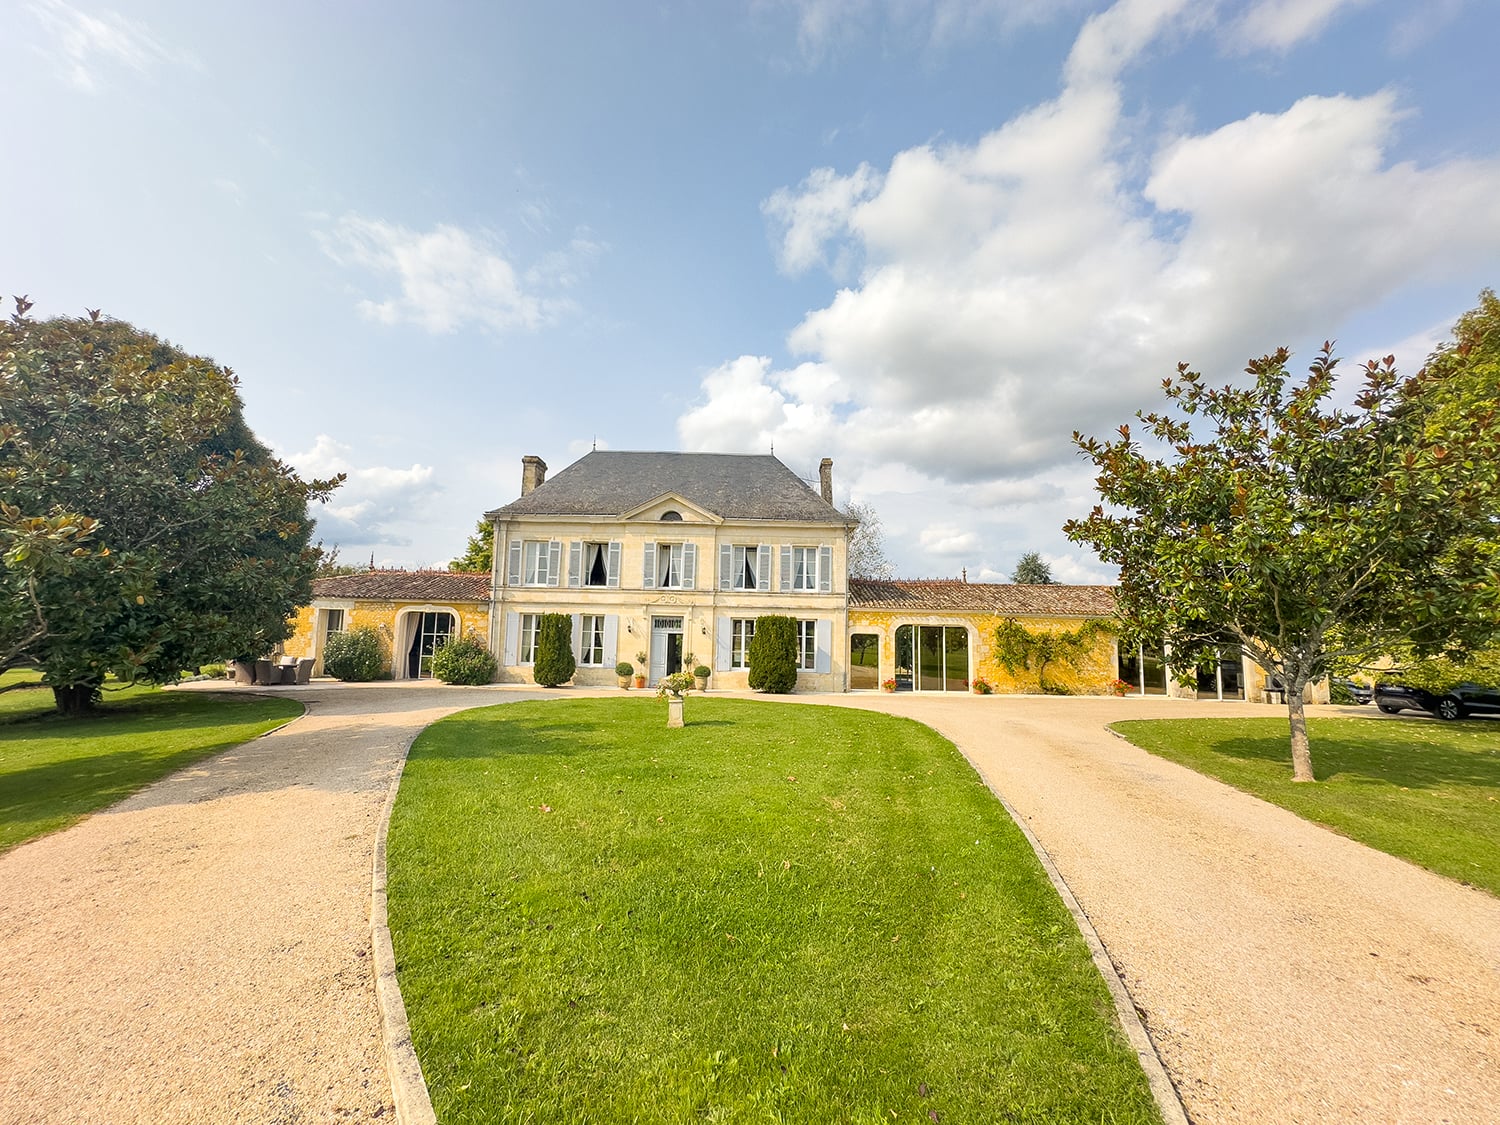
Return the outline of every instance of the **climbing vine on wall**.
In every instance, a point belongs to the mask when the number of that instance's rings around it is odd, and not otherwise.
[[[1052,664],[1072,665],[1091,650],[1100,637],[1115,632],[1110,623],[1102,620],[1089,620],[1073,630],[1031,629],[1012,618],[1007,618],[995,628],[995,657],[1010,675],[1017,676],[1023,671],[1034,674],[1040,691],[1049,694],[1069,694],[1065,688],[1049,685],[1045,678],[1046,668]]]

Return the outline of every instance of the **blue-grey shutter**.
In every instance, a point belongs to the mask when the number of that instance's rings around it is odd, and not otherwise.
[[[509,546],[508,584],[512,586],[520,585],[522,576],[522,541],[513,539]]]
[[[560,541],[552,540],[549,545],[549,549],[547,573],[547,585],[554,587],[559,586],[561,563],[561,545]]]
[[[832,550],[831,546],[825,545],[819,548],[819,591],[826,593],[832,590]]]
[[[604,624],[603,637],[603,652],[602,656],[605,667],[612,668],[618,661],[618,615],[606,615]]]
[[[621,572],[621,542],[613,541],[608,544],[607,579],[607,588],[620,588]]]
[[[716,620],[715,645],[715,669],[722,671],[730,669],[732,656],[732,623],[729,617],[721,617]]]
[[[827,673],[831,671],[831,634],[832,622],[828,620],[816,620],[815,625],[815,665],[814,670],[819,673]]]
[[[520,625],[519,614],[515,612],[506,612],[504,653],[503,662],[505,666],[515,666],[518,662],[519,629]]]
[[[757,565],[756,569],[757,589],[763,592],[769,592],[771,588],[772,546],[762,544],[757,549]]]
[[[582,651],[581,641],[582,637],[581,614],[571,614],[571,650],[576,663]]]
[[[690,542],[683,545],[681,585],[683,589],[694,589],[696,576],[696,560],[697,548],[696,544]]]
[[[780,554],[780,582],[779,586],[780,592],[790,592],[792,579],[792,546],[782,544]]]
[[[583,558],[583,543],[578,541],[571,541],[569,547],[568,586],[574,588],[582,587]]]
[[[644,545],[643,580],[643,589],[656,589],[656,556],[657,550],[655,542],[649,542]]]
[[[732,590],[733,573],[734,549],[732,545],[725,544],[720,546],[719,559],[719,590]]]

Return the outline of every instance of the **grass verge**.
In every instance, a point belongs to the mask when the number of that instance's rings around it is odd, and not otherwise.
[[[268,731],[301,714],[302,706],[290,700],[249,697],[239,698],[137,687],[106,692],[98,715],[72,720],[55,714],[50,688],[22,689],[0,695],[0,851],[73,824],[86,815],[112,804],[179,768]]]
[[[1347,718],[1311,718],[1309,732],[1317,784],[1292,783],[1286,719],[1131,720],[1113,724],[1113,729],[1137,746],[1220,780],[1370,846],[1500,896],[1500,724],[1478,721],[1453,725],[1432,721]]]
[[[683,730],[665,730],[665,705],[651,699],[509,704],[454,716],[426,730],[412,749],[392,819],[389,848],[390,917],[403,995],[439,1119],[448,1122],[913,1122],[948,1121],[1150,1122],[1160,1119],[1084,943],[1020,832],[951,744],[917,723],[854,710],[691,698]]]

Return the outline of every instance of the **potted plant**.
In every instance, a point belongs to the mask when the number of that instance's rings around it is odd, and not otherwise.
[[[667,725],[670,729],[683,727],[683,703],[685,695],[694,687],[695,678],[687,672],[676,672],[663,677],[659,683],[657,693],[659,698],[665,698],[668,702],[668,720]]]
[[[983,695],[987,695],[991,694],[993,690],[992,686],[985,679],[977,677],[971,681],[971,689],[976,694]]]
[[[1117,697],[1124,697],[1133,685],[1121,679],[1117,678],[1111,682],[1110,689],[1113,695]]]
[[[711,673],[711,669],[705,665],[700,664],[693,668],[693,674],[695,678],[697,690],[703,692],[707,690],[708,679]]]
[[[897,682],[895,678],[888,678],[882,682],[882,689],[888,693],[894,693],[897,688]]]
[[[645,652],[638,652],[635,657],[635,665],[642,670],[635,672],[635,686],[638,688],[645,688],[647,681],[647,676],[645,670],[648,666],[648,654]]]
[[[616,664],[615,670],[618,678],[619,686],[623,689],[629,689],[635,672],[635,667],[631,662],[622,661]]]

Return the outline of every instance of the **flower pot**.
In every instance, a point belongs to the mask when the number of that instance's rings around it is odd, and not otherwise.
[[[701,692],[706,692],[708,685],[708,676],[700,676],[695,678],[697,690]]]
[[[647,678],[644,674],[639,674],[634,677],[635,687],[640,688],[646,687]]]
[[[618,686],[623,689],[629,690],[632,685],[632,677],[628,676],[618,676]]]

